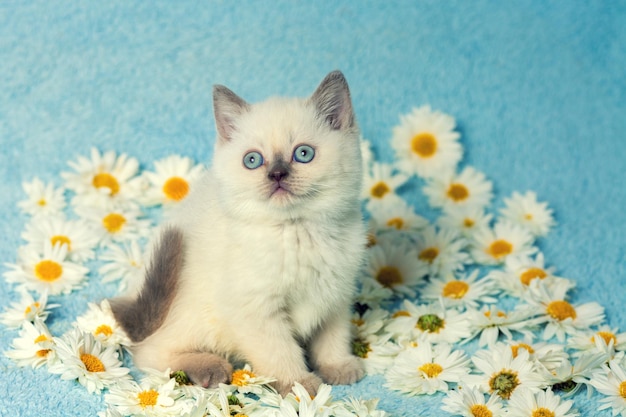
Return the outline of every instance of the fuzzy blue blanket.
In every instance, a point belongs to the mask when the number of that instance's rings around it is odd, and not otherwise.
[[[214,135],[211,100],[212,84],[225,84],[252,103],[273,95],[308,96],[329,71],[341,68],[350,84],[355,110],[364,138],[370,140],[377,161],[392,163],[396,158],[390,139],[402,116],[423,105],[454,116],[464,153],[459,169],[471,165],[494,183],[494,197],[489,208],[495,215],[512,193],[532,191],[554,211],[555,227],[535,244],[557,275],[571,280],[577,286],[567,293],[570,306],[595,302],[604,307],[605,321],[615,336],[614,349],[626,326],[623,303],[626,292],[626,69],[626,2],[518,1],[371,1],[262,2],[192,1],[110,1],[104,2],[23,0],[0,2],[0,228],[3,239],[0,243],[0,314],[19,301],[18,284],[7,282],[7,272],[14,270],[29,217],[17,204],[27,197],[22,185],[37,177],[58,187],[65,184],[59,173],[72,171],[67,162],[90,155],[91,147],[137,158],[141,170],[153,170],[153,162],[178,153],[203,163],[210,160]],[[65,380],[41,367],[24,366],[4,355],[15,350],[19,331],[2,323],[0,335],[0,415],[39,416],[93,415],[106,409],[105,390],[91,393],[74,378]],[[333,387],[332,398],[380,399],[378,408],[397,416],[450,415],[440,409],[445,393],[412,396],[393,388],[386,374],[368,376],[353,386]],[[46,322],[53,336],[63,336],[91,302],[116,294],[117,283],[102,284],[93,265],[86,285],[66,295],[50,295],[48,302],[56,305]],[[422,192],[423,180],[413,180],[398,191],[419,213],[433,222],[437,215]],[[589,398],[584,389],[573,396],[574,406],[583,415],[611,415],[611,410],[597,411],[606,395],[595,391]],[[616,402],[624,401],[625,385],[615,391]]]

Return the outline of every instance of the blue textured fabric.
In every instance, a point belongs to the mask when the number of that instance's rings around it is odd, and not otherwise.
[[[89,153],[90,147],[130,154],[147,167],[155,160],[174,153],[209,161],[214,135],[210,89],[215,82],[226,85],[252,102],[274,95],[308,96],[329,70],[342,69],[351,85],[355,109],[364,137],[372,141],[379,159],[390,162],[394,154],[387,144],[400,115],[424,103],[456,117],[465,151],[464,164],[476,167],[494,181],[497,207],[514,191],[533,190],[555,210],[558,227],[538,243],[549,264],[556,266],[560,275],[577,281],[573,302],[597,301],[606,307],[607,323],[626,331],[624,296],[626,292],[626,74],[626,1],[597,2],[553,1],[333,1],[297,2],[281,0],[270,2],[240,1],[42,1],[1,1],[0,5],[0,262],[14,262],[26,216],[20,213],[15,203],[25,197],[20,184],[36,176],[61,185],[60,172],[68,170],[67,161]],[[38,416],[59,415],[92,415],[105,408],[100,395],[90,395],[82,386],[44,371],[18,368],[4,356],[0,360],[0,415]],[[439,408],[441,395],[409,398],[384,389],[382,377],[368,377],[354,386],[336,388],[334,396],[381,397],[380,407],[398,416],[445,415]],[[62,300],[63,308],[54,313],[53,330],[60,331],[92,302],[110,294],[94,284]],[[598,397],[575,396],[581,415],[610,415],[610,411],[598,412]],[[12,287],[0,279],[0,310],[16,296]],[[5,351],[18,332],[0,331],[0,350]],[[426,210],[426,203],[419,189],[410,198],[419,210]]]

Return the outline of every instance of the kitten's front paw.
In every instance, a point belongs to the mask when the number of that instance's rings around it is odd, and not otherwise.
[[[365,373],[361,359],[351,356],[344,361],[337,364],[328,364],[320,365],[317,372],[326,383],[334,385],[343,385],[355,383],[363,377]]]
[[[194,384],[199,385],[205,388],[215,388],[221,383],[229,383],[231,380],[233,368],[229,361],[217,355],[209,353],[189,353],[181,357],[178,362],[180,365],[178,368],[183,370]]]
[[[291,392],[295,382],[300,383],[307,391],[311,396],[315,396],[319,387],[323,382],[320,377],[312,373],[309,373],[295,381],[276,381],[272,384],[283,397],[284,397]]]

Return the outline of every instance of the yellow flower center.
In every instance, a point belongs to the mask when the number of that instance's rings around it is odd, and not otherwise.
[[[111,327],[105,324],[101,324],[103,325],[98,326],[94,332],[94,335],[99,335],[110,336],[114,333]]]
[[[469,290],[470,286],[466,282],[457,280],[455,281],[451,281],[446,284],[443,289],[442,294],[445,297],[457,299],[463,298]]]
[[[398,230],[402,230],[404,226],[405,223],[403,219],[399,217],[395,217],[388,220],[386,224],[388,227],[392,227]]]
[[[39,336],[34,340],[34,344],[39,344],[37,343],[45,342],[51,340],[45,335],[43,334]]]
[[[465,218],[463,222],[464,227],[469,228],[473,227],[475,225],[475,221],[473,219],[469,218]],[[488,409],[487,411],[489,411]]]
[[[496,314],[497,317],[502,318],[506,318],[508,314],[502,311],[497,311]],[[491,318],[491,311],[488,310],[484,312],[484,314],[487,318]]]
[[[529,345],[524,343],[519,343],[519,344],[511,346],[512,353],[514,358],[518,357],[519,351],[520,349],[524,349],[530,353],[528,354],[532,354],[535,352],[533,348]]]
[[[36,352],[36,356],[40,358],[47,357],[48,355],[52,350],[50,349],[41,349],[43,350],[39,350]]]
[[[351,321],[355,326],[359,327],[365,324],[365,321],[363,319],[359,318],[357,319],[352,319]]]
[[[149,406],[155,406],[159,397],[159,393],[153,389],[143,391],[137,394],[137,398],[139,401],[139,405],[144,409]]]
[[[429,378],[433,378],[439,375],[443,370],[443,369],[439,364],[433,363],[426,363],[418,368],[418,370],[422,372],[425,376]]]
[[[430,264],[432,264],[439,254],[439,249],[436,247],[430,247],[421,251],[418,256],[419,259]]]
[[[403,278],[401,273],[397,267],[391,266],[383,266],[379,271],[375,279],[382,285],[387,288],[391,288],[403,282]]]
[[[501,240],[496,240],[490,244],[486,251],[488,254],[497,259],[507,256],[512,253],[513,249],[513,245],[507,241],[500,239]]]
[[[555,413],[547,408],[541,407],[534,410],[533,411],[531,417],[555,417]]]
[[[577,315],[575,308],[569,303],[561,300],[556,300],[558,301],[553,301],[548,304],[546,311],[550,316],[557,320],[562,321],[568,318],[576,319]]]
[[[525,271],[520,275],[520,280],[523,285],[529,285],[532,280],[537,278],[539,279],[543,279],[547,277],[547,273],[543,269],[535,267],[531,267]]]
[[[468,198],[470,194],[469,191],[465,185],[458,183],[454,183],[449,186],[447,192],[447,196],[455,202],[459,202],[464,200]]]
[[[611,332],[603,331],[598,331],[595,335],[591,337],[591,342],[595,344],[595,337],[596,335],[600,337],[604,340],[607,345],[609,345],[612,340],[613,344],[613,345],[617,344],[617,339],[615,335]]]
[[[445,320],[434,314],[426,314],[419,317],[415,327],[423,331],[430,333],[439,333],[440,330],[445,327]]]
[[[516,372],[511,370],[503,370],[498,373],[494,374],[491,378],[489,382],[490,389],[492,393],[496,393],[502,398],[508,400],[515,389],[520,383]]]
[[[106,370],[104,365],[99,358],[93,355],[84,353],[85,354],[81,354],[80,358],[88,372],[103,372]]]
[[[626,399],[626,381],[622,381],[620,384],[619,389],[619,393],[622,398]]]
[[[492,417],[493,415],[492,413],[485,405],[481,404],[475,404],[470,407],[470,413],[471,411],[473,417]]]
[[[376,246],[377,242],[377,238],[375,234],[373,233],[368,233],[367,236],[367,245],[365,245],[369,248],[370,247]]]
[[[43,199],[38,200],[37,204],[42,207],[47,205],[47,201],[46,200],[42,198]]]
[[[53,282],[59,279],[62,275],[63,271],[63,267],[59,263],[49,260],[44,260],[35,265],[35,274],[37,278],[43,281],[48,282]]]
[[[372,197],[377,198],[379,199],[384,197],[384,196],[392,190],[390,188],[385,182],[381,181],[377,183],[370,189],[370,193]]]
[[[248,379],[256,377],[256,375],[250,371],[242,369],[241,369],[234,371],[232,375],[232,384],[235,385],[240,386],[244,386],[248,385]]]
[[[30,314],[33,310],[34,309],[36,310],[40,308],[40,304],[39,302],[35,302],[29,306],[27,306],[24,312],[24,316],[26,316]]]
[[[179,201],[186,197],[189,191],[189,183],[184,179],[180,177],[170,177],[164,184],[162,190],[166,197],[171,200]]]
[[[429,133],[423,132],[414,136],[411,141],[411,147],[412,151],[420,157],[425,158],[429,158],[433,156],[437,152],[438,144],[435,136]]]
[[[117,233],[122,229],[126,222],[126,218],[122,215],[118,213],[111,213],[104,217],[102,221],[103,225],[108,232],[113,233]]]
[[[405,310],[400,310],[396,312],[392,315],[392,318],[403,317],[409,317],[411,316],[409,312]]]
[[[61,245],[66,245],[68,251],[71,251],[71,241],[69,237],[62,235],[54,235],[50,240],[52,246],[56,245],[58,243]]]
[[[98,173],[93,178],[92,183],[95,188],[100,188],[105,187],[109,189],[111,196],[116,195],[119,191],[120,186],[116,178],[108,173]]]
[[[534,220],[533,219],[533,215],[530,213],[528,213],[524,215],[524,219],[528,221]]]

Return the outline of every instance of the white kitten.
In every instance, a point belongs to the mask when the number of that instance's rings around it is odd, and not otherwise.
[[[249,362],[256,373],[275,377],[278,390],[286,394],[297,380],[313,394],[322,381],[333,384],[353,383],[363,376],[361,361],[351,354],[351,309],[355,287],[355,278],[365,249],[365,235],[359,204],[362,173],[358,130],[354,117],[348,86],[342,74],[336,71],[326,77],[309,99],[273,98],[257,104],[248,104],[222,85],[214,87],[214,109],[218,135],[215,147],[213,166],[164,227],[154,250],[145,282],[137,297],[113,300],[114,314],[135,343],[134,359],[137,366],[161,369],[184,370],[193,382],[211,387],[230,380],[232,369],[229,359]]]

